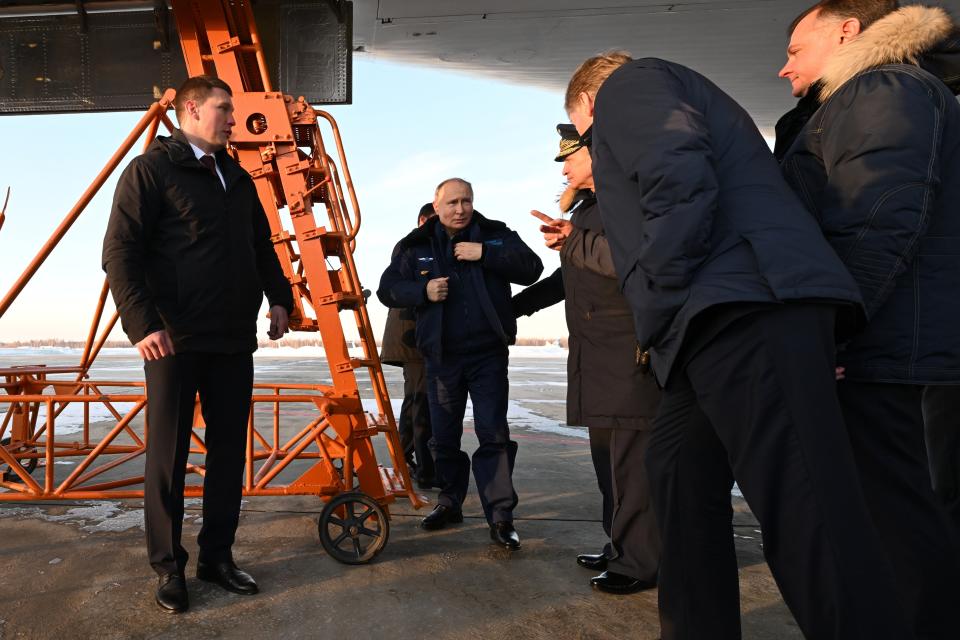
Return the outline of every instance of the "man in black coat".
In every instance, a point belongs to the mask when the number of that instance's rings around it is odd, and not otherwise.
[[[429,442],[432,436],[430,421],[424,358],[416,348],[416,313],[414,308],[391,308],[388,313],[384,329],[381,352],[381,363],[402,367],[404,383],[404,397],[397,421],[401,445],[411,473],[421,489],[429,489],[436,486],[434,464],[429,448]],[[417,227],[421,226],[435,214],[432,201],[422,206],[418,214]],[[400,251],[399,242],[393,253]]]
[[[253,380],[252,352],[257,348],[256,319],[265,291],[269,301],[271,318],[270,337],[277,340],[286,332],[293,295],[271,243],[269,225],[251,178],[225,150],[234,123],[231,88],[222,81],[205,75],[188,79],[178,90],[175,106],[180,127],[170,138],[158,137],[144,154],[132,160],[118,182],[103,247],[103,266],[126,333],[144,359],[149,422],[144,485],[145,526],[150,564],[160,577],[155,601],[164,612],[179,613],[189,608],[183,569],[189,556],[181,544],[185,471],[191,438],[195,399],[199,391],[205,425],[206,469],[197,576],[239,594],[257,593],[255,580],[235,566],[231,552],[239,517],[248,418]]]
[[[922,400],[925,385],[960,385],[960,301],[960,108],[951,89],[934,74],[906,61],[940,60],[939,75],[956,83],[960,70],[956,27],[943,9],[913,6],[893,11],[896,2],[865,4],[848,0],[834,0],[814,6],[794,22],[786,64],[779,74],[791,81],[794,93],[817,107],[783,155],[782,166],[788,181],[820,223],[824,233],[857,282],[864,302],[867,323],[854,329],[841,346],[838,359],[846,377],[838,383],[838,393],[868,504],[897,572],[900,593],[920,637],[960,638],[960,556],[954,531],[932,491],[925,448]],[[957,430],[956,416],[944,427]],[[943,452],[955,460],[959,451]]]
[[[511,478],[518,445],[511,440],[506,418],[508,398],[508,346],[516,340],[516,321],[512,309],[510,283],[533,284],[544,268],[538,256],[504,223],[488,219],[473,210],[473,186],[460,178],[445,180],[437,188],[433,205],[438,215],[404,238],[383,275],[376,295],[387,306],[417,309],[416,345],[427,361],[428,396],[433,434],[431,448],[441,489],[435,509],[421,522],[424,529],[439,529],[452,522],[462,522],[462,505],[466,496],[472,460],[460,449],[467,395],[472,399],[475,431],[480,444],[472,459],[473,473],[492,540],[512,551],[521,545],[513,524],[513,511],[518,501]]]
[[[554,159],[563,163],[563,174],[569,185],[559,201],[563,212],[573,211],[570,220],[552,219],[537,211],[531,212],[547,224],[541,227],[548,245],[560,252],[561,269],[513,297],[516,315],[529,315],[564,299],[569,337],[569,352],[567,362],[567,424],[588,427],[591,454],[602,498],[602,524],[609,539],[601,554],[582,554],[577,557],[578,565],[604,571],[590,580],[595,589],[624,595],[655,587],[660,557],[660,542],[644,460],[661,393],[644,365],[643,354],[638,352],[630,307],[618,289],[609,246],[596,202],[589,149],[571,124],[556,127],[561,136],[560,154]]]
[[[860,297],[856,285],[810,216],[785,183],[776,162],[747,113],[709,80],[685,67],[655,58],[632,61],[624,55],[608,54],[585,61],[571,79],[566,96],[567,113],[582,134],[592,126],[594,174],[602,219],[623,293],[632,305],[639,344],[649,351],[654,372],[665,388],[647,459],[663,547],[659,586],[662,638],[740,638],[738,576],[732,536],[730,490],[735,479],[762,527],[765,556],[787,604],[809,638],[910,638],[911,628],[894,594],[894,576],[865,503],[835,392],[834,326],[838,317],[857,316]]]

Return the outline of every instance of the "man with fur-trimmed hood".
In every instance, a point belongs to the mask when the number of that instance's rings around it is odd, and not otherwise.
[[[921,397],[927,385],[960,385],[960,301],[960,108],[954,96],[960,87],[960,35],[944,9],[919,6],[897,8],[897,2],[877,0],[824,0],[802,14],[793,22],[787,62],[779,76],[789,79],[801,104],[778,125],[778,146],[787,180],[818,220],[826,236],[856,280],[862,295],[866,317],[860,326],[848,327],[837,358],[845,377],[838,384],[838,393],[870,510],[886,544],[905,606],[914,618],[918,637],[960,638],[956,604],[960,597],[960,557],[954,530],[932,491],[926,458]]]

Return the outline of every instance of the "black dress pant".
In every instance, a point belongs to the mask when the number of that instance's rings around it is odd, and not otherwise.
[[[612,429],[588,427],[588,432],[591,458],[602,498],[602,527],[607,539],[601,554],[609,560],[616,555],[610,542],[611,534],[611,525],[614,507],[614,500],[610,444]]]
[[[960,557],[953,528],[931,485],[924,436],[924,425],[921,402],[924,387],[917,385],[871,383],[843,380],[838,383],[838,393],[868,505],[897,574],[899,593],[914,623],[917,638],[958,639],[960,635]]]
[[[650,435],[650,430],[606,428],[588,428],[592,457],[600,490],[603,497],[603,528],[609,539],[602,550],[608,561],[607,570],[643,580],[656,581],[661,548],[658,528],[650,495],[650,487],[645,461]]]
[[[402,447],[408,464],[412,462],[411,471],[419,481],[433,481],[435,477],[434,464],[429,448],[429,441],[432,436],[426,380],[425,364],[421,361],[405,362],[403,366],[404,388],[404,399],[402,403],[398,428]]]
[[[199,392],[205,428],[202,433],[206,448],[202,527],[199,535],[200,559],[207,563],[230,559],[240,511],[247,428],[253,380],[252,354],[179,353],[162,359],[145,362],[148,431],[144,488],[145,525],[149,562],[158,574],[183,572],[189,556],[181,543],[184,502],[185,468],[190,448],[195,398]]]
[[[922,405],[925,437],[933,489],[950,516],[956,531],[960,533],[960,385],[938,385],[926,387],[923,392]]]
[[[463,421],[468,393],[472,402],[475,432],[480,444],[472,456],[473,472],[483,510],[488,523],[511,522],[518,498],[513,486],[512,477],[518,444],[511,440],[506,417],[509,385],[507,375],[508,353],[506,347],[477,353],[444,354],[442,363],[427,363],[428,395],[433,433],[430,444],[441,489],[437,503],[460,509],[466,496],[471,466],[471,458],[460,449],[463,430]]]
[[[732,538],[730,492],[735,477],[762,529],[764,554],[786,602],[807,639],[900,639],[912,637],[910,625],[897,596],[894,572],[868,511],[836,394],[834,375],[834,309],[826,305],[791,303],[738,316],[734,311],[709,312],[691,327],[691,348],[684,352],[665,390],[647,458],[663,546],[659,584],[662,639],[740,639],[737,563]]]

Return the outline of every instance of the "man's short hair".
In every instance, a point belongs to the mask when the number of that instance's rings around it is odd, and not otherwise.
[[[418,214],[418,221],[432,217],[436,213],[434,206],[432,202],[428,202],[421,207]]]
[[[565,97],[565,109],[568,113],[575,105],[581,92],[595,96],[600,87],[610,74],[624,64],[631,61],[632,57],[624,51],[610,51],[592,57],[586,60],[577,68],[568,84]]]
[[[222,80],[214,76],[206,75],[199,75],[191,77],[184,81],[177,90],[174,103],[176,115],[178,120],[182,119],[186,101],[191,100],[201,103],[205,100],[214,89],[222,89],[232,96],[232,91],[229,85]]]
[[[823,0],[810,7],[795,18],[788,28],[788,35],[792,36],[800,21],[815,11],[819,11],[821,17],[832,17],[844,19],[855,18],[860,22],[861,29],[865,30],[873,23],[899,8],[899,2],[895,0]]]
[[[473,197],[473,188],[471,183],[461,178],[454,177],[446,179],[439,184],[437,186],[435,190],[435,198],[438,196],[443,187],[450,183],[454,182],[458,182],[466,186]]]

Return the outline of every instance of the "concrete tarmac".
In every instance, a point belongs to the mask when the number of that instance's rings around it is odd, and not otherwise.
[[[542,428],[546,424],[563,425],[563,385],[550,384],[542,362],[512,359],[512,430],[520,447],[514,476],[520,499],[515,522],[524,547],[513,553],[492,546],[473,485],[465,507],[466,522],[431,533],[417,527],[422,515],[403,500],[392,505],[389,540],[383,552],[369,565],[342,565],[327,555],[318,542],[317,519],[322,503],[312,497],[252,498],[245,500],[234,554],[238,564],[256,577],[262,593],[251,597],[233,595],[193,577],[200,509],[199,501],[188,501],[183,540],[192,557],[188,570],[191,611],[177,616],[161,613],[153,602],[155,579],[146,561],[140,501],[73,503],[0,503],[0,640],[19,638],[421,638],[469,639],[659,638],[656,590],[617,597],[592,590],[588,582],[593,573],[575,565],[577,553],[600,551],[604,541],[600,520],[600,501],[586,439],[574,430]],[[762,556],[757,524],[742,500],[734,497],[744,639],[789,640],[802,637],[782,600]],[[468,422],[463,447],[470,453],[477,443]],[[397,370],[388,373],[392,391],[399,393]]]

